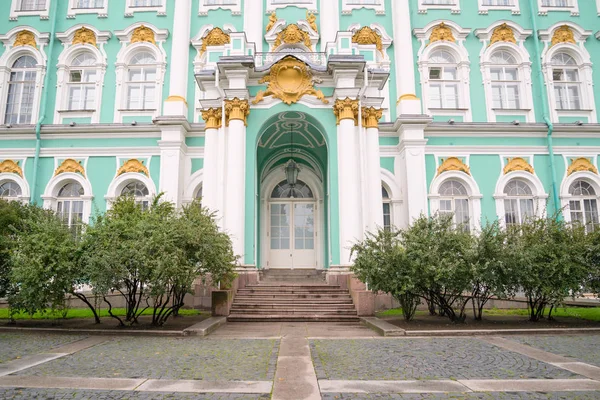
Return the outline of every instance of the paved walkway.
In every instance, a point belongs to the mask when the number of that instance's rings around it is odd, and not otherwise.
[[[214,400],[245,399],[354,399],[581,399],[600,399],[600,335],[548,335],[464,337],[411,337],[383,338],[359,324],[336,323],[232,323],[225,325],[206,338],[182,337],[120,337],[56,334],[0,333],[0,399],[209,399]]]

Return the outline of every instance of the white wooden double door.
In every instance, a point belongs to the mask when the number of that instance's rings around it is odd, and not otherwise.
[[[304,201],[274,201],[269,204],[269,221],[267,234],[269,239],[269,268],[316,268],[317,261],[316,246],[316,203]]]

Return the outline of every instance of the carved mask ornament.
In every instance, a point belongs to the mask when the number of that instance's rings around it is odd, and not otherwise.
[[[556,29],[554,33],[552,38],[551,45],[553,46],[560,43],[571,43],[575,44],[576,42],[572,29],[567,25],[563,25]]]
[[[94,32],[88,28],[82,27],[76,31],[74,35],[72,44],[90,44],[94,46],[97,44],[96,40],[96,36]]]
[[[451,29],[442,22],[432,30],[432,32],[430,36],[430,40],[429,44],[438,41],[444,41],[457,42],[453,35]]]
[[[490,45],[499,42],[507,42],[516,43],[516,39],[512,28],[505,23],[495,28],[490,41]]]
[[[148,42],[154,44],[156,44],[154,31],[147,27],[142,25],[135,29],[131,37],[131,43],[144,42]]]
[[[17,34],[14,44],[14,47],[23,46],[28,45],[33,47],[37,47],[35,36],[32,32],[25,30],[21,31]]]
[[[230,35],[224,32],[220,27],[216,27],[209,31],[202,41],[201,54],[205,54],[203,53],[206,52],[208,46],[220,46],[231,43]]]
[[[363,45],[375,45],[378,51],[383,54],[383,46],[381,36],[374,30],[367,26],[363,27],[354,34],[352,38],[352,42]]]
[[[279,47],[284,43],[289,44],[293,44],[302,43],[308,48],[312,50],[312,43],[309,34],[301,29],[297,24],[290,24],[278,34],[273,45],[274,49]]]

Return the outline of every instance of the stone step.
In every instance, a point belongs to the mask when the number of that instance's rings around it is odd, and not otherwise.
[[[360,320],[357,315],[319,315],[315,314],[293,315],[281,315],[277,314],[263,315],[237,314],[230,314],[227,318],[228,322],[318,322],[322,321],[327,322],[355,322]]]
[[[278,289],[274,288],[269,288],[253,287],[255,288],[237,289],[239,294],[255,293],[270,294],[341,294],[348,293],[348,290],[338,289],[333,289],[325,288],[319,289],[299,288],[295,288],[291,287]]]
[[[245,295],[239,294],[235,297],[235,301],[290,301],[297,300],[314,301],[318,302],[325,301],[352,300],[351,296],[348,294],[334,294],[320,295],[314,294],[310,295],[292,294],[251,294]]]
[[[266,299],[244,298],[240,299],[236,298],[233,303],[234,306],[236,304],[253,305],[312,305],[319,306],[326,305],[352,305],[353,303],[351,298],[344,299],[320,300],[318,301],[302,299],[294,299],[290,300],[282,299]]]
[[[241,314],[264,314],[268,315],[273,314],[285,315],[292,314],[294,315],[299,314],[332,315],[356,315],[357,313],[355,309],[339,309],[335,308],[329,309],[318,309],[302,307],[297,308],[293,307],[288,308],[280,309],[264,309],[242,308],[237,308],[231,311],[232,313]]]
[[[339,285],[329,285],[324,282],[309,282],[305,283],[301,282],[278,282],[275,281],[271,282],[263,282],[256,284],[249,284],[244,288],[272,288],[276,289],[289,288],[303,288],[310,289],[314,288],[319,289],[341,289]]]
[[[329,310],[333,309],[344,310],[354,310],[354,306],[352,303],[348,304],[280,304],[276,303],[272,304],[266,304],[262,303],[258,304],[246,303],[235,303],[235,301],[232,305],[232,310],[244,309],[277,310],[297,309],[316,310]]]

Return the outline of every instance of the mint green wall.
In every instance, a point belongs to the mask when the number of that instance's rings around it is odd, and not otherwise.
[[[156,187],[159,188],[160,174],[160,156],[152,156],[151,159],[149,171],[151,179],[152,179]]]
[[[428,193],[432,182],[435,177],[436,171],[436,166],[435,157],[432,155],[425,155],[426,176],[427,184],[427,189]],[[428,212],[430,212],[430,208],[429,201],[428,202],[428,208],[429,206]]]
[[[482,214],[480,219],[484,225],[487,221],[492,222],[497,219],[496,205],[493,196],[495,192],[496,184],[501,175],[502,171],[501,159],[499,155],[471,155],[469,158],[469,164],[471,173],[478,185],[480,192],[483,196],[481,200],[481,208]]]
[[[43,205],[43,201],[41,197],[45,190],[47,184],[53,175],[54,169],[54,158],[47,157],[49,158],[44,157],[39,159],[39,164],[38,179],[35,191],[37,195],[35,199],[31,201],[39,205]],[[24,172],[25,178],[30,184],[33,180],[33,165],[34,161],[33,158],[28,158],[26,163]],[[32,187],[30,187],[30,191],[34,191]]]
[[[285,19],[287,24],[296,23],[301,20],[306,20],[306,13],[308,9],[290,5],[285,7],[275,9],[278,19]],[[255,1],[263,1],[263,10],[265,10],[263,17],[263,27],[268,26],[270,14],[266,12],[267,8],[267,0],[252,0]],[[256,46],[258,52],[266,52],[270,51],[268,44],[264,39],[261,44],[257,43]],[[317,13],[314,14],[317,18],[316,22],[320,32],[320,20],[318,11],[320,10],[320,3],[318,0],[317,5]],[[325,51],[325,44],[319,41],[314,51]],[[328,0],[333,1],[335,0]]]
[[[116,173],[116,157],[89,157],[87,164],[86,175],[92,186],[94,197],[92,207],[92,214],[106,212],[106,201],[104,197],[108,193],[108,188]]]
[[[557,206],[554,202],[551,194],[552,192],[552,181],[550,163],[550,157],[547,155],[534,155],[533,166],[537,176],[539,177],[542,182],[545,192],[549,194],[547,208],[548,213],[553,213],[560,208],[560,205]],[[560,155],[555,154],[554,160],[556,169],[558,189],[560,191],[560,185],[566,169],[564,162],[564,158]],[[539,204],[540,208],[545,205]]]
[[[191,174],[193,174],[203,168],[204,160],[203,158],[194,158],[192,159],[191,160]]]
[[[391,172],[392,173],[396,172],[394,171],[395,157],[381,157],[380,160],[380,166],[385,169]]]

